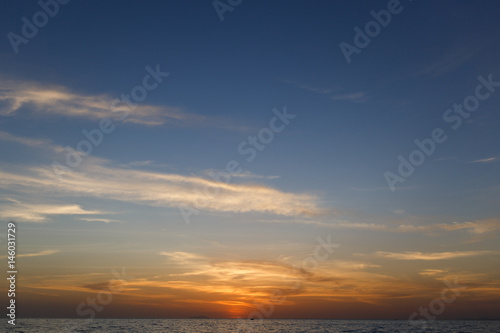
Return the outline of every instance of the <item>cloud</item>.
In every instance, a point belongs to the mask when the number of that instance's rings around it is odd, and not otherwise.
[[[436,269],[426,269],[419,273],[419,275],[428,276],[434,276],[439,275],[437,276],[444,274],[448,272],[448,270]]]
[[[304,268],[299,268],[294,265],[279,261],[239,260],[218,260],[202,255],[185,252],[160,252],[161,255],[167,256],[169,268],[176,267],[180,273],[170,273],[167,277],[177,279],[182,277],[182,281],[158,282],[166,287],[178,289],[195,290],[200,292],[237,294],[243,297],[247,296],[260,297],[265,296],[274,289],[284,290],[283,285],[288,285],[286,290],[295,285],[298,293],[298,280],[320,283],[325,283],[342,280],[338,278],[332,278],[315,271],[311,271]],[[369,267],[361,264],[346,264],[350,270],[357,271]]]
[[[298,257],[274,261],[242,260],[227,260],[227,256],[212,256],[190,252],[178,251],[174,252],[167,251],[156,253],[162,255],[152,271],[142,269],[139,275],[123,283],[120,299],[116,301],[133,305],[141,304],[165,308],[165,304],[180,307],[185,305],[190,308],[195,304],[204,304],[212,309],[220,305],[245,315],[254,310],[256,303],[268,304],[277,289],[287,300],[279,304],[307,306],[319,300],[325,301],[325,307],[338,303],[342,308],[346,301],[358,306],[362,302],[386,306],[390,305],[401,306],[400,300],[414,300],[416,305],[424,297],[431,299],[443,289],[442,280],[453,280],[457,275],[449,276],[444,272],[428,270],[423,271],[435,279],[435,283],[429,283],[430,279],[408,274],[401,270],[385,275],[380,272],[380,266],[358,261],[328,260],[311,269],[297,268],[304,257]],[[32,276],[25,283],[25,288],[49,295],[78,292],[78,299],[88,293],[89,288],[96,291],[105,289],[112,280],[104,280],[102,272],[79,275],[47,275]],[[474,298],[489,299],[498,298],[499,289],[495,274],[472,274],[465,271],[457,274],[461,285],[466,283],[468,290],[475,290]],[[158,275],[159,269],[165,273]]]
[[[111,199],[120,201],[153,206],[186,207],[211,211],[240,213],[257,212],[288,216],[303,215],[316,215],[323,212],[318,206],[318,198],[311,194],[303,194],[287,193],[264,185],[252,184],[230,184],[196,176],[186,176],[178,174],[154,172],[126,169],[106,165],[106,161],[95,159],[91,156],[76,170],[64,171],[59,177],[51,167],[36,167],[6,171],[0,169],[0,188],[38,195],[52,195],[56,197],[67,196],[82,196]],[[8,214],[11,218],[28,218],[32,220],[44,220],[43,215],[50,213],[50,209],[39,211],[44,207],[38,207],[37,210],[29,210],[25,213],[17,209],[11,209]],[[96,214],[99,212],[88,212],[82,211],[81,214]],[[73,213],[79,213],[74,205]]]
[[[148,160],[144,161],[133,161],[128,163],[128,165],[136,167],[145,166],[147,166],[152,164],[155,162],[152,160]]]
[[[449,51],[440,57],[432,63],[425,66],[416,73],[416,75],[421,75],[426,76],[437,77],[447,73],[452,72],[457,69],[468,61],[475,56],[478,52],[480,48],[472,43],[465,44],[462,42],[460,46],[453,49]]]
[[[318,199],[315,195],[287,193],[264,185],[254,184],[235,184],[220,182],[200,176],[187,176],[170,173],[152,172],[130,169],[129,165],[119,167],[104,159],[88,156],[78,169],[56,170],[48,166],[26,168],[12,167],[10,171],[0,169],[0,188],[44,196],[51,194],[56,197],[71,195],[104,198],[153,206],[188,207],[213,211],[242,213],[251,212],[268,213],[287,216],[306,215],[316,215],[324,213],[318,206]],[[11,207],[5,214],[10,218],[35,221],[43,221],[49,210],[37,211],[32,209],[24,210]],[[46,148],[61,154],[60,147],[52,144],[48,141],[15,137],[7,133],[6,137],[10,137],[21,143],[31,145],[31,142],[38,142]],[[137,161],[131,165],[140,166],[153,165],[153,161]],[[86,212],[86,214],[98,214],[98,212]],[[245,174],[250,179],[254,174]]]
[[[45,153],[49,152],[53,154],[60,154],[65,152],[65,148],[61,146],[55,144],[50,141],[52,140],[44,139],[30,138],[17,136],[10,133],[4,131],[0,131],[0,140],[13,142],[19,144],[29,147],[42,150]]]
[[[83,209],[78,205],[61,205],[39,204],[30,204],[22,203],[16,200],[10,199],[6,199],[14,204],[5,204],[1,206],[0,216],[4,219],[8,219],[33,222],[43,222],[47,220],[47,216],[54,215],[84,215],[103,214],[99,211],[88,211]]]
[[[294,224],[311,225],[323,228],[342,229],[356,229],[373,230],[398,233],[420,233],[432,235],[436,235],[440,232],[449,232],[463,230],[475,236],[490,235],[500,230],[500,218],[491,218],[487,219],[463,222],[445,223],[425,225],[403,224],[396,226],[378,223],[372,223],[356,222],[345,219],[331,219],[327,221],[322,221],[314,219],[298,218],[284,218],[282,219],[260,219],[259,222],[267,223]],[[397,215],[404,214],[404,210],[393,210],[392,212]],[[475,237],[474,241],[483,239]]]
[[[480,234],[489,233],[500,229],[500,218],[492,218],[488,219],[479,220],[464,222],[460,223],[456,222],[448,224],[442,223],[443,224],[425,225],[416,226],[414,225],[402,225],[398,226],[397,231],[404,232],[434,232],[442,230],[449,231],[462,230],[466,230],[474,234]]]
[[[445,224],[440,225],[440,227],[446,230],[453,230],[468,229],[471,233],[478,234],[488,233],[500,229],[500,218],[490,218],[492,219],[476,220],[474,221],[461,223]]]
[[[0,101],[4,106],[0,111],[0,115],[11,116],[19,112],[28,110],[38,115],[54,115],[66,117],[82,118],[96,120],[105,118],[150,126],[155,126],[167,123],[183,124],[190,123],[202,124],[206,117],[188,113],[177,107],[148,105],[139,103],[131,106],[121,102],[117,99],[106,95],[84,95],[71,92],[65,87],[43,85],[38,83],[3,80],[0,84]]]
[[[406,252],[400,253],[379,251],[374,254],[378,257],[399,260],[441,260],[475,256],[493,254],[497,254],[497,252],[491,251],[465,251],[443,252],[432,253],[412,252]]]
[[[242,171],[244,172],[236,173],[230,173],[231,177],[237,178],[248,179],[275,179],[280,178],[280,176],[274,175],[267,176],[255,174],[249,171]],[[225,170],[208,169],[203,171],[204,174],[209,175],[213,173],[217,173]]]
[[[163,256],[166,256],[171,259],[175,261],[178,261],[185,262],[189,260],[205,260],[205,257],[196,254],[185,252],[180,251],[176,251],[174,252],[160,252],[159,254]]]
[[[371,268],[379,268],[383,266],[372,264],[364,262],[353,261],[339,260],[335,260],[332,265],[335,269],[337,269],[345,271],[354,271],[365,270]]]
[[[140,168],[144,167],[155,168],[162,168],[160,169],[168,168],[173,168],[173,164],[161,163],[157,163],[156,161],[152,160],[146,160],[142,161],[133,161],[125,163],[119,164],[119,167],[130,169],[128,168]]]
[[[315,220],[303,219],[261,219],[260,222],[269,223],[275,223],[296,224],[313,225],[321,227],[330,228],[342,228],[357,229],[380,230],[386,230],[388,226],[378,224],[370,223],[364,223],[345,221],[324,222]]]
[[[301,84],[297,82],[288,80],[281,80],[281,82],[291,84],[299,88],[315,93],[328,95],[332,94],[335,90],[331,88],[320,88],[316,87],[306,84]]]
[[[345,94],[334,94],[340,90],[339,88],[335,89],[329,88],[320,88],[305,84],[298,83],[294,81],[282,80],[282,82],[291,84],[299,88],[312,92],[330,97],[333,100],[341,100],[350,101],[356,103],[365,101],[367,97],[365,92],[357,92]]]
[[[498,160],[498,157],[491,157],[489,158],[480,159],[472,161],[470,162],[472,163],[488,163],[493,162]]]
[[[393,296],[387,289],[388,285],[401,290],[405,290],[405,295],[418,294],[419,288],[413,281],[409,283],[395,276],[385,276],[379,273],[366,271],[382,267],[370,263],[355,261],[335,260],[323,262],[313,269],[308,269],[295,265],[304,259],[299,257],[276,261],[257,261],[219,260],[192,253],[166,252],[168,259],[166,263],[171,270],[175,270],[180,273],[171,273],[157,281],[147,280],[142,281],[141,287],[149,287],[172,288],[186,292],[193,292],[211,294],[217,293],[217,300],[231,295],[238,295],[238,300],[250,303],[259,300],[269,299],[269,295],[276,289],[280,290],[286,295],[292,305],[295,301],[293,297],[333,297],[358,299],[382,299]]]
[[[340,95],[336,95],[332,96],[332,99],[335,100],[343,100],[355,102],[359,102],[363,101],[366,97],[366,96],[365,92],[355,92],[357,93],[344,94]]]
[[[102,218],[79,218],[79,220],[90,222],[102,222],[107,223],[118,222],[122,222],[118,220],[117,220]]]
[[[54,254],[59,252],[59,250],[47,250],[36,253],[22,254],[16,254],[16,258],[25,257],[31,257],[44,256]],[[0,256],[0,259],[7,258],[7,256]]]
[[[193,253],[176,251],[178,252],[163,252],[159,254],[167,257],[167,265],[173,270],[179,273],[168,273],[168,281],[144,281],[145,286],[159,286],[176,289],[180,289],[192,292],[212,293],[238,295],[242,300],[249,296],[256,297],[265,297],[271,290],[279,288],[289,280],[296,280],[298,276],[306,279],[311,278],[312,274],[281,262],[271,261],[231,260],[220,260]]]
[[[38,139],[34,139],[22,137],[15,136],[7,132],[1,131],[0,132],[0,140],[15,142],[23,145],[35,147],[40,146],[45,146],[49,144],[50,144],[50,140]]]

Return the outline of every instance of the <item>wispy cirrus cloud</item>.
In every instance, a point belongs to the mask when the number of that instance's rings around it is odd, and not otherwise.
[[[267,223],[288,224],[299,224],[315,226],[323,228],[342,229],[352,229],[369,230],[398,233],[419,233],[432,235],[436,235],[440,232],[463,230],[473,235],[478,236],[487,234],[491,234],[500,230],[500,218],[493,218],[463,222],[430,224],[426,225],[410,224],[401,224],[397,226],[380,223],[367,223],[335,218],[328,220],[322,220],[298,218],[285,218],[281,219],[260,219],[259,222]],[[405,212],[402,210],[398,210],[393,212],[399,216]]]
[[[16,254],[16,258],[25,257],[34,257],[51,255],[59,252],[59,250],[55,250],[51,249],[52,250],[46,250],[39,252],[35,253],[21,254]],[[7,258],[6,254],[5,256],[0,256],[0,259]]]
[[[3,219],[9,219],[32,222],[45,222],[50,215],[89,215],[101,214],[104,212],[96,211],[90,211],[83,209],[78,205],[47,204],[43,204],[21,203],[20,201],[12,199],[6,199],[12,203],[8,204],[4,204],[0,205],[1,208],[0,215]]]
[[[361,91],[349,93],[340,94],[341,88],[322,88],[316,87],[311,85],[298,83],[294,81],[282,80],[282,82],[286,83],[291,84],[301,89],[311,92],[327,96],[333,100],[337,101],[341,100],[353,102],[355,103],[364,102],[367,98],[366,92]]]
[[[320,227],[337,229],[341,228],[354,229],[380,230],[386,230],[389,228],[384,225],[372,223],[364,223],[338,220],[330,222],[325,222],[316,220],[306,219],[262,219],[258,222],[270,223],[287,224],[297,224],[312,225]]]
[[[470,163],[489,163],[494,162],[499,160],[499,158],[497,157],[490,157],[488,158],[480,159],[471,161]]]
[[[112,219],[100,218],[93,218],[81,217],[83,218],[79,218],[79,220],[90,222],[100,222],[107,223],[120,222],[122,221]]]
[[[135,167],[148,166],[153,164],[155,162],[152,160],[146,160],[144,161],[133,161],[128,163],[129,166]]]
[[[426,232],[447,231],[464,230],[468,231],[473,234],[483,234],[492,232],[500,230],[500,218],[490,218],[488,219],[477,220],[464,222],[444,223],[428,225],[399,225],[396,231],[405,232]]]
[[[295,81],[287,80],[280,80],[281,82],[289,84],[308,91],[320,94],[329,95],[333,93],[339,89],[337,88],[321,88],[306,84],[299,83]]]
[[[0,115],[11,116],[22,111],[41,116],[59,116],[71,118],[82,118],[94,120],[105,118],[150,126],[155,126],[170,123],[182,125],[191,124],[202,124],[206,120],[204,116],[189,113],[178,107],[149,105],[141,103],[130,106],[113,97],[104,94],[98,95],[85,95],[70,91],[64,87],[43,85],[39,83],[4,80],[0,83],[0,101],[3,105],[0,109]]]
[[[159,163],[153,160],[145,160],[143,161],[133,161],[126,163],[119,164],[120,167],[125,168],[141,168],[145,167],[152,168],[159,168],[163,169],[168,168],[173,168],[172,164],[163,163]]]
[[[44,139],[35,139],[23,137],[16,136],[8,132],[2,131],[0,131],[0,140],[13,142],[28,146],[34,147],[43,146],[47,146],[50,144],[50,140]]]
[[[448,270],[438,269],[424,269],[423,271],[419,272],[419,275],[426,276],[437,276],[442,275],[448,272]]]
[[[322,214],[323,210],[318,206],[319,198],[311,194],[286,193],[264,185],[254,184],[234,184],[221,182],[200,176],[188,176],[177,174],[137,170],[113,165],[110,161],[89,156],[78,169],[58,171],[49,166],[30,167],[22,168],[15,166],[8,171],[0,168],[0,188],[32,194],[36,193],[58,197],[70,195],[112,199],[121,201],[153,206],[164,206],[173,207],[184,206],[211,211],[240,213],[257,212],[289,216]],[[38,211],[33,209],[21,210],[14,207],[6,210],[8,217],[34,221],[43,221],[49,212],[42,207],[37,207]],[[44,147],[56,151],[60,148],[44,140]],[[215,196],[205,195],[206,188],[219,193]],[[150,165],[150,160],[134,164],[143,166]],[[16,137],[17,141],[24,142],[23,137]],[[73,206],[75,215],[78,210]]]
[[[270,176],[256,174],[249,171],[242,171],[244,172],[236,173],[230,173],[231,177],[243,179],[275,179],[280,178],[280,176],[274,175],[268,175]],[[202,171],[204,174],[209,175],[213,172],[218,173],[216,172],[225,171],[223,170],[210,169]]]
[[[154,172],[126,169],[101,164],[101,160],[93,160],[90,156],[86,163],[77,170],[65,172],[60,177],[49,167],[35,167],[6,171],[0,169],[0,188],[26,193],[57,197],[70,196],[84,196],[96,198],[102,198],[153,206],[166,206],[171,207],[186,206],[209,211],[242,213],[257,212],[288,216],[301,215],[316,215],[322,213],[316,195],[288,193],[263,185],[251,184],[230,184],[196,176],[186,176],[178,174]],[[5,218],[15,218],[42,222],[47,214],[96,214],[100,212],[85,211],[76,206],[65,207],[37,206],[30,206],[24,210],[13,207],[3,212]],[[207,196],[203,191],[208,188],[219,193],[215,196]]]
[[[364,100],[366,97],[366,93],[364,92],[355,92],[357,93],[341,94],[332,96],[332,99],[335,100],[342,100],[355,102],[359,102],[364,101]]]
[[[492,251],[463,251],[441,252],[430,253],[416,252],[400,252],[402,253],[392,252],[379,251],[375,253],[376,257],[391,259],[400,260],[442,260],[451,259],[484,255],[498,254],[498,252]]]
[[[447,52],[433,61],[433,62],[422,67],[416,74],[417,75],[436,77],[452,72],[457,69],[479,53],[482,48],[475,42],[464,43],[462,40],[460,45],[451,49]]]

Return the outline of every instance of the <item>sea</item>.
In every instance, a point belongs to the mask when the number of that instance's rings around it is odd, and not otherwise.
[[[189,332],[216,333],[256,332],[311,333],[352,333],[356,332],[371,333],[419,333],[423,332],[470,333],[500,333],[500,321],[474,321],[464,320],[415,322],[411,323],[405,320],[353,320],[271,319],[260,320],[236,319],[95,319],[91,320],[81,319],[33,319],[21,318],[16,320],[15,326],[6,323],[6,332],[53,333],[59,332],[64,333],[99,333],[104,332],[109,333],[128,332],[133,333],[180,332],[185,333]]]

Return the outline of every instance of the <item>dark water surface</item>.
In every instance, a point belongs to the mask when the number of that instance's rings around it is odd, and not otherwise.
[[[399,333],[406,332],[410,333],[423,332],[470,333],[500,333],[500,321],[438,321],[428,322],[425,329],[421,325],[411,324],[407,321],[389,320],[312,320],[268,319],[261,322],[257,320],[252,321],[233,319],[97,319],[90,321],[83,319],[18,319],[15,326],[5,324],[8,332],[50,333],[55,332],[75,333],[106,332],[112,333],[125,332],[207,332],[263,332],[304,333],[308,332],[317,333],[340,333],[355,332],[378,333]]]

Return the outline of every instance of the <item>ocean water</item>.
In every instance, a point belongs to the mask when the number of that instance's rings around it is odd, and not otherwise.
[[[128,332],[133,333],[180,332],[184,333],[191,332],[216,333],[223,332],[234,333],[238,332],[311,333],[352,333],[356,332],[371,333],[417,333],[425,332],[468,333],[500,333],[500,321],[437,321],[427,322],[425,328],[421,325],[412,325],[407,321],[389,320],[311,320],[269,319],[261,321],[257,320],[219,319],[97,319],[93,320],[77,319],[18,319],[15,326],[6,324],[7,328],[6,332],[53,333],[57,332],[66,333],[99,333],[103,332],[110,333]]]

